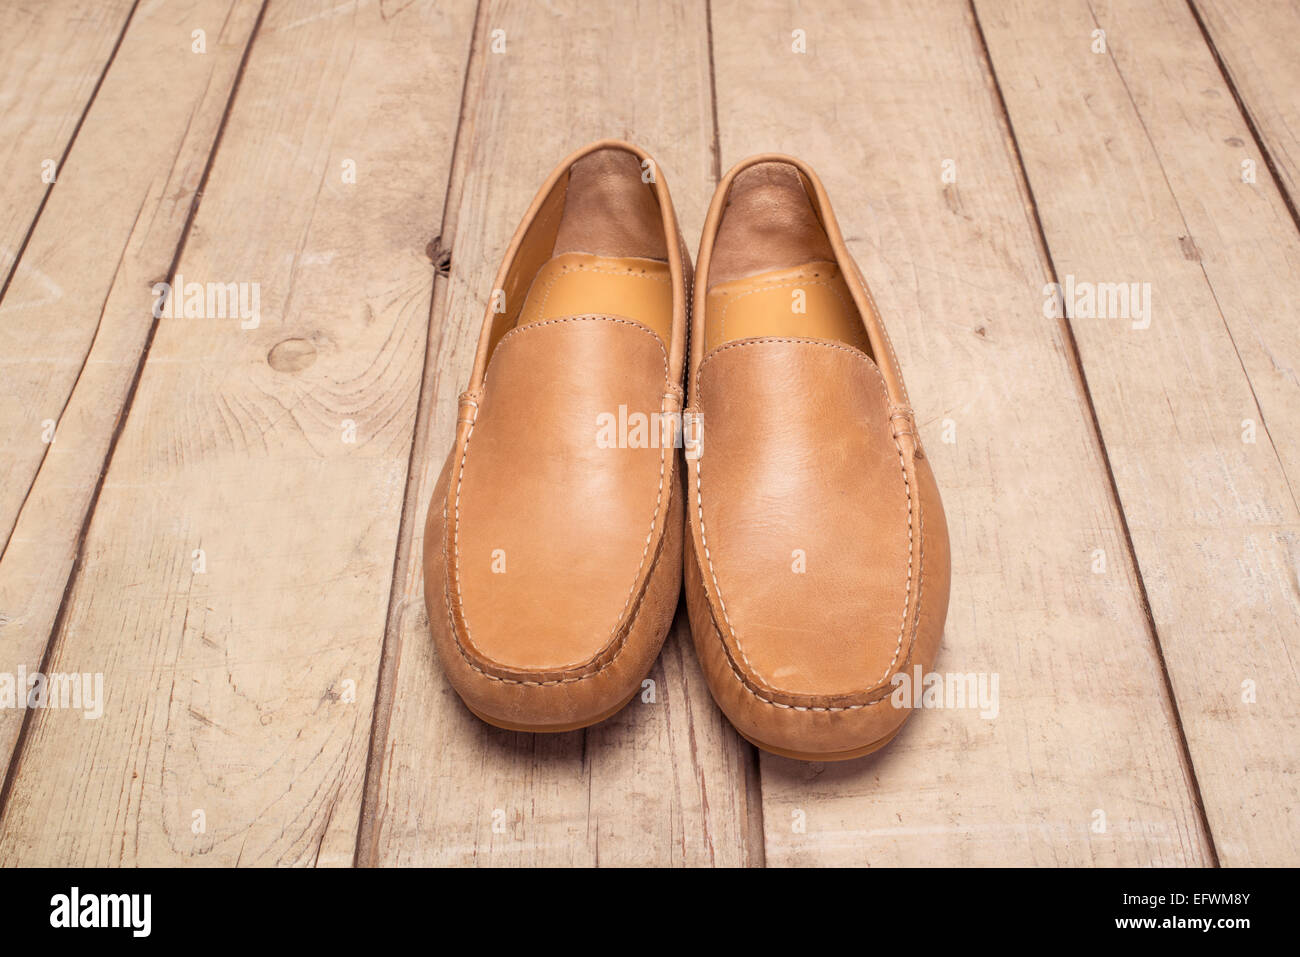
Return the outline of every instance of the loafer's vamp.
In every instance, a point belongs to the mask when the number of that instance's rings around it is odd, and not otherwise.
[[[814,706],[844,699],[864,699],[883,686],[908,654],[916,611],[920,509],[901,447],[892,432],[889,399],[879,371],[863,352],[824,340],[768,339],[741,340],[713,351],[700,366],[699,407],[703,417],[702,454],[692,469],[700,562],[731,659],[749,686],[777,700]]]
[[[620,627],[629,616],[662,534],[674,449],[649,446],[650,426],[656,426],[669,364],[660,338],[641,325],[617,317],[583,316],[549,320],[520,327],[501,340],[488,368],[483,395],[460,462],[452,465],[448,518],[451,524],[449,591],[469,653],[499,673],[569,675],[599,667],[619,651]]]

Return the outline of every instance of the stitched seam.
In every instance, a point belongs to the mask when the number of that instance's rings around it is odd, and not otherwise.
[[[536,321],[515,327],[502,336],[497,345],[497,350],[508,340],[533,330],[558,323],[584,321],[604,321],[619,324],[626,324],[651,337],[657,344],[664,359],[665,381],[667,377],[667,354],[662,341],[653,330],[639,322],[629,319],[593,313],[588,313]],[[482,385],[486,387],[486,374]]]
[[[847,696],[869,693],[879,687],[892,671],[901,653],[904,637],[908,632],[911,586],[913,574],[914,519],[913,496],[901,445],[896,437],[891,436],[897,449],[908,503],[908,563],[904,606],[898,639],[893,656],[883,675],[868,689],[851,693]],[[708,546],[703,509],[702,476],[702,461],[696,459],[697,512],[705,557],[728,631],[745,665],[757,678],[766,682],[761,673],[749,660],[730,620]],[[834,343],[796,339],[757,339],[731,343],[714,350],[705,360],[727,349],[773,341],[781,341],[812,345],[846,352],[864,359],[875,372],[887,406],[889,402],[886,384],[880,372],[857,350]],[[727,657],[733,671],[750,693],[764,702],[778,707],[807,711],[836,711],[855,710],[875,704],[879,701],[847,706],[822,707],[789,705],[766,698],[750,687],[728,652]],[[918,598],[916,606],[919,621],[920,598],[923,581],[918,577]],[[699,389],[701,411],[704,405],[702,374]],[[922,539],[922,564],[924,543]],[[713,627],[718,630],[716,620]]]
[[[697,374],[702,382],[702,375],[705,364],[716,355],[731,349],[761,344],[779,342],[813,346],[846,352],[858,359],[867,362],[869,368],[880,380],[883,389],[885,385],[883,376],[867,354],[861,350],[841,343],[809,337],[788,337],[755,337],[726,343],[715,348],[702,359]],[[702,406],[702,387],[700,397]]]
[[[912,409],[899,405],[893,405],[889,419],[896,438],[907,434],[917,441],[918,436],[915,430],[915,417]],[[903,419],[903,428],[898,427],[893,422],[897,419]]]
[[[873,701],[847,706],[811,706],[793,705],[776,701],[764,696],[749,685],[742,674],[737,668],[723,641],[721,632],[710,610],[710,621],[719,642],[723,642],[724,650],[733,675],[739,682],[743,690],[753,697],[767,705],[788,710],[806,712],[838,712],[858,710],[880,704],[889,700],[889,695],[883,696]]]
[[[667,459],[666,448],[661,446],[659,483],[656,502],[643,552],[625,603],[612,629],[610,638],[590,660],[597,661],[616,645],[614,654],[594,671],[547,681],[535,681],[516,679],[495,675],[485,670],[469,656],[461,640],[449,599],[448,604],[452,636],[462,656],[473,669],[489,679],[512,684],[543,686],[575,682],[596,676],[612,666],[626,646],[626,633],[619,635],[621,625],[637,589],[658,521],[662,501]],[[476,423],[471,421],[457,472],[452,542],[456,584],[456,605],[464,626],[466,642],[473,648],[471,630],[465,610],[461,588],[459,538],[461,485],[469,446]],[[661,340],[654,332],[633,321],[593,315],[569,317],[540,321],[510,331],[498,344],[498,348],[511,335],[537,327],[563,322],[597,320],[629,325],[654,339],[663,357],[664,377],[668,375],[668,359]],[[646,577],[647,586],[663,550],[659,549]],[[575,669],[565,669],[563,675]],[[444,504],[444,521],[446,517],[446,508]],[[589,667],[585,663],[578,668]]]
[[[913,570],[914,530],[913,497],[902,448],[897,436],[891,436],[898,451],[900,466],[907,495],[908,513],[908,556],[906,585],[904,606],[898,639],[894,653],[882,676],[874,683],[873,688],[882,684],[889,676],[898,660],[909,622],[910,600]]]

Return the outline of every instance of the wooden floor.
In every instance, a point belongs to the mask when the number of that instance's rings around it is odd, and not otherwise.
[[[11,865],[816,865],[1300,865],[1300,58],[1297,2],[1041,0],[539,2],[278,0],[7,0],[0,10],[0,674],[103,674],[103,717],[68,708],[0,707],[0,863]],[[953,592],[938,670],[999,676],[999,714],[923,709],[880,755],[824,767],[759,754],[735,734],[710,699],[681,615],[652,674],[658,693],[589,731],[536,737],[488,728],[462,708],[432,657],[419,575],[423,513],[446,452],[496,265],[534,189],[565,152],[604,135],[632,139],[659,157],[692,247],[719,172],[754,151],[793,152],[818,169],[895,340],[952,526]],[[153,317],[154,283],[257,283],[260,319]],[[1096,308],[1085,290],[1137,283],[1129,312]],[[1064,318],[1052,316],[1050,283],[1065,286]]]

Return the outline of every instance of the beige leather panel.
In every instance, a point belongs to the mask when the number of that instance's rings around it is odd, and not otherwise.
[[[773,336],[820,338],[842,342],[870,354],[868,336],[839,267],[833,262],[812,262],[793,268],[772,270],[744,278],[711,284],[707,294],[706,350],[710,351],[725,342],[754,337]]]
[[[913,544],[919,544],[919,505],[890,426],[890,405],[880,373],[864,355],[841,345],[815,340],[763,339],[730,343],[707,355],[700,372],[700,408],[703,414],[703,452],[695,470],[700,510],[691,517],[700,524],[703,571],[719,602],[724,629],[742,667],[759,686],[782,694],[826,698],[863,693],[883,685],[910,651],[918,563],[913,560]]]
[[[673,313],[673,291],[667,262],[631,257],[608,257],[582,253],[566,253],[554,257],[540,269],[528,294],[517,324],[521,326],[554,317],[593,313],[630,318],[654,330],[666,344],[671,336]]]
[[[449,492],[453,538],[449,590],[465,621],[465,639],[473,656],[514,671],[552,672],[581,667],[606,651],[650,568],[663,527],[656,527],[656,515],[668,498],[672,449],[599,447],[600,414],[658,413],[667,373],[665,346],[652,331],[625,319],[586,316],[543,320],[517,328],[501,340],[490,362],[475,420]]]

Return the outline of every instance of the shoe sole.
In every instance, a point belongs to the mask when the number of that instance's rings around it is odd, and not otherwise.
[[[596,717],[582,721],[555,725],[542,725],[515,723],[490,716],[466,704],[467,708],[478,718],[488,724],[503,730],[530,733],[561,733],[577,730],[599,724],[623,710],[641,690],[640,684],[619,704]]]
[[[805,761],[825,762],[846,761],[866,756],[888,745],[901,729],[901,725],[884,737],[866,745],[851,749],[831,752],[806,752],[777,747],[755,739],[741,732],[741,736],[756,747],[775,755],[782,757]]]

